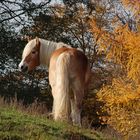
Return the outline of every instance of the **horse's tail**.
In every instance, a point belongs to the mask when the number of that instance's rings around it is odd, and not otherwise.
[[[56,64],[56,79],[55,94],[54,98],[53,111],[54,119],[57,120],[64,120],[69,121],[70,119],[70,99],[69,94],[70,90],[69,83],[70,82],[69,79],[69,75],[68,73],[69,69],[69,65],[70,59],[69,55],[64,52],[64,53],[61,54],[58,58]]]

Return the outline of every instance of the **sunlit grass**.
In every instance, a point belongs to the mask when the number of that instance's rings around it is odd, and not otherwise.
[[[12,108],[5,107],[3,108],[0,107],[0,139],[3,140],[28,140],[58,140],[56,139],[62,140],[66,139],[73,140],[73,139],[80,140],[105,140],[104,136],[100,133],[95,131],[95,130],[86,129],[75,126],[73,126],[64,122],[55,122],[52,120],[46,118],[48,117],[42,116],[30,115],[24,112],[22,112],[19,110]]]

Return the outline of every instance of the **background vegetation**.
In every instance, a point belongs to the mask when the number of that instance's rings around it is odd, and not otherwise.
[[[28,106],[36,100],[40,103],[43,103],[45,108],[50,112],[52,104],[51,90],[48,83],[47,71],[43,69],[39,69],[29,74],[24,74],[18,71],[18,63],[20,62],[22,50],[27,42],[27,38],[32,38],[36,36],[54,41],[61,41],[71,45],[72,47],[79,48],[86,54],[90,62],[92,70],[92,76],[89,91],[83,103],[82,121],[84,127],[97,128],[97,127],[109,129],[116,137],[128,139],[140,139],[140,78],[140,4],[139,0],[105,0],[107,1],[99,0],[63,0],[58,3],[48,0],[35,2],[31,0],[19,0],[15,1],[7,0],[2,0],[0,3],[0,78],[0,95],[8,102],[16,96],[17,102],[22,100],[24,106]]]

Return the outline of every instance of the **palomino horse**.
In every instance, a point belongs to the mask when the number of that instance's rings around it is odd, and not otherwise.
[[[19,67],[23,72],[25,71],[29,71],[34,70],[36,66],[43,65],[49,67],[49,82],[51,86],[52,90],[53,100],[53,108],[52,113],[55,121],[56,120],[64,120],[68,121],[73,120],[71,121],[75,124],[81,124],[81,115],[82,102],[85,90],[87,88],[90,75],[90,70],[87,58],[81,51],[73,48],[63,43],[57,43],[38,38],[36,38],[28,42],[24,49],[22,57],[22,61],[20,62]]]

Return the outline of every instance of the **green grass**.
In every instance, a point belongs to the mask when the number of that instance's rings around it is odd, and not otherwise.
[[[106,140],[104,139],[109,140],[105,138],[104,137],[101,133],[100,133],[93,130],[81,128],[65,123],[60,122],[56,122],[52,120],[47,119],[47,118],[42,116],[42,117],[30,115],[24,112],[24,113],[16,109],[12,108],[5,107],[3,108],[0,107],[0,140]]]

